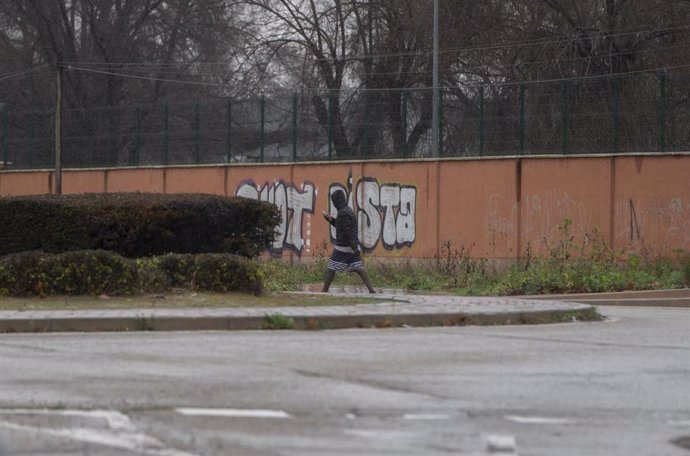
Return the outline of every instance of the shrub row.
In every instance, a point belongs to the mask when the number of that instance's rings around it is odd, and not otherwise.
[[[175,254],[136,260],[126,258],[108,251],[83,250],[50,255],[42,252],[24,252],[0,257],[0,294],[15,296],[64,294],[71,295],[130,295],[146,292],[159,292],[171,287],[180,287],[198,290],[223,292],[238,291],[259,294],[263,291],[263,277],[256,263],[249,259],[231,254]]]
[[[217,252],[238,254],[247,257],[254,257],[271,246],[281,217],[275,205],[240,197],[227,198],[213,195],[191,194],[112,193],[108,194],[49,195],[0,198],[0,255],[37,250],[54,253],[82,250],[108,250],[130,258],[135,258],[172,253],[198,253]]]

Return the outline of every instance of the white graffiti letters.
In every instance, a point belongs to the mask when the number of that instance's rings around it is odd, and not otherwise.
[[[375,247],[379,239],[381,232],[381,217],[378,209],[379,207],[380,196],[378,183],[374,180],[362,179],[357,185],[358,225],[360,236],[360,241],[365,249],[371,249]]]
[[[360,238],[363,248],[369,250],[374,249],[381,239],[385,249],[394,249],[412,245],[416,239],[416,187],[392,183],[380,185],[376,179],[366,177],[359,180],[355,188],[357,205],[358,227]],[[331,184],[329,191],[329,195],[338,190],[348,193],[345,187],[339,184]],[[353,208],[353,198],[350,194],[349,203]],[[335,215],[335,209],[330,205],[331,214]],[[335,231],[331,228],[331,236],[335,237]]]
[[[274,203],[279,209],[281,216],[281,223],[277,230],[277,234],[273,244],[273,250],[280,252],[284,247],[292,248],[300,254],[305,244],[303,233],[303,219],[306,213],[313,214],[315,205],[315,186],[310,182],[303,183],[301,191],[291,185],[279,181],[271,185],[267,184],[260,188],[251,179],[240,184],[236,192],[238,196]]]

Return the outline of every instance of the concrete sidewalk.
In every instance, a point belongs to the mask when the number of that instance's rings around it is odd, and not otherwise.
[[[119,309],[96,310],[0,311],[0,333],[19,332],[116,331],[240,330],[273,329],[277,322],[287,322],[296,329],[333,329],[379,327],[465,325],[486,325],[540,323],[562,321],[591,320],[597,316],[593,305],[548,299],[521,299],[509,297],[467,297],[415,295],[389,291],[375,296],[381,303],[342,306],[247,308]],[[356,295],[368,298],[373,296],[354,290],[345,290],[332,295]]]
[[[605,293],[573,294],[551,295],[543,295],[523,296],[527,299],[548,300],[559,300],[590,304],[601,306],[605,305],[616,306],[637,306],[660,307],[681,307],[690,308],[690,289],[686,288],[685,289],[629,291]]]

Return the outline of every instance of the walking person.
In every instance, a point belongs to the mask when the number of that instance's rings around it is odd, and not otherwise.
[[[324,212],[324,217],[330,224],[336,228],[336,236],[334,249],[330,258],[324,280],[323,292],[327,292],[335,276],[336,271],[355,272],[362,278],[370,293],[376,293],[365,270],[361,256],[360,247],[357,231],[357,220],[353,211],[347,204],[345,193],[341,190],[337,190],[330,197],[333,204],[338,211],[336,218]]]

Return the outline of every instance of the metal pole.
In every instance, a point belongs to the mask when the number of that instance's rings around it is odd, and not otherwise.
[[[169,121],[169,106],[166,101],[164,108],[164,165],[168,166],[169,162],[169,144],[170,140]]]
[[[661,153],[666,151],[666,80],[666,73],[662,72],[659,77],[659,145],[659,149]]]
[[[369,127],[370,95],[370,91],[366,89],[365,94],[365,103],[364,124],[364,128],[362,146],[362,154],[363,158],[367,158],[369,143]]]
[[[407,139],[408,117],[408,103],[409,95],[407,91],[404,91],[402,95],[403,96],[402,105],[402,117],[401,142],[404,146],[403,154],[406,156],[407,154]]]
[[[60,65],[57,66],[56,91],[55,122],[55,177],[55,193],[59,195],[62,194],[62,162],[61,139],[61,118],[62,80],[62,69]]]
[[[525,150],[525,87],[522,83],[520,86],[519,109],[519,124],[520,122],[519,131],[519,135],[520,149],[519,151],[520,155],[523,155]]]
[[[438,122],[439,98],[438,92],[439,86],[439,58],[438,54],[439,48],[439,0],[434,0],[433,11],[433,37],[432,88],[432,142],[431,155],[435,157],[439,157],[439,149],[440,135]]]
[[[116,165],[116,157],[114,156],[112,142],[112,110],[113,108],[109,106],[104,110],[106,119],[106,157],[107,163],[113,166]]]
[[[200,105],[198,101],[195,104],[195,111],[194,113],[195,117],[194,121],[195,125],[195,164],[199,164],[201,160],[200,153],[201,131],[200,109]]]
[[[135,148],[133,160],[133,165],[138,167],[139,163],[139,158],[141,143],[141,122],[142,112],[141,107],[138,106],[136,109],[136,129],[135,144]]]
[[[265,96],[262,92],[260,99],[260,162],[264,162],[265,142]]]
[[[438,102],[438,110],[439,108],[438,117],[438,132],[437,130],[438,137],[438,141],[437,156],[443,155],[443,120],[444,122],[443,115],[443,92],[439,87],[438,94],[439,99]]]
[[[328,98],[328,159],[330,160],[332,159],[333,145],[333,97],[329,91]]]
[[[480,107],[479,131],[479,150],[480,156],[484,156],[485,138],[485,123],[484,114],[485,94],[485,90],[484,86],[480,86],[480,90],[479,94],[480,98]]]
[[[5,111],[3,114],[3,169],[9,169],[9,162],[8,164],[9,156],[9,114]]]
[[[27,127],[28,133],[28,145],[29,165],[32,169],[34,165],[34,134],[35,136],[34,127],[34,117],[32,111],[27,114],[28,129]]]
[[[293,162],[297,162],[297,120],[298,98],[297,93],[293,93],[292,108],[292,158]]]
[[[615,79],[613,83],[614,97],[613,127],[614,130],[613,135],[613,145],[614,153],[619,153],[619,135],[620,113],[620,79]]]
[[[232,101],[228,99],[227,106],[227,138],[226,159],[226,163],[230,163],[232,159],[232,128],[231,124],[232,118]]]
[[[568,86],[568,82],[563,80],[562,87],[562,125],[563,129],[562,134],[562,138],[561,153],[566,154],[568,150]]]

